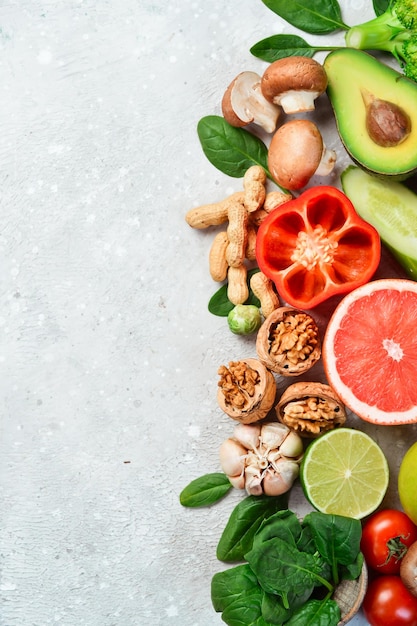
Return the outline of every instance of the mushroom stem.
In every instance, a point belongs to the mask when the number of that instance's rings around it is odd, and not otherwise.
[[[323,150],[321,160],[315,172],[316,175],[322,176],[326,176],[331,173],[334,168],[336,161],[336,152],[326,147],[323,142]]]
[[[293,114],[301,111],[306,112],[315,110],[315,100],[321,93],[317,91],[289,90],[279,97],[274,98],[274,102],[281,105],[286,114]]]

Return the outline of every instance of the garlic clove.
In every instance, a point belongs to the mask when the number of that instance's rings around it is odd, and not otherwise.
[[[258,496],[263,494],[263,489],[262,484],[263,476],[257,467],[250,466],[245,469],[245,488],[249,496],[250,495]]]
[[[285,490],[280,493],[284,493],[291,488],[296,479],[298,478],[300,469],[298,463],[294,461],[286,459],[279,459],[274,465],[274,472],[279,478],[282,482],[283,488],[285,484],[287,486],[286,490]],[[271,482],[272,484],[272,479],[269,479]]]
[[[246,424],[240,423],[235,427],[233,435],[235,439],[247,449],[252,450],[256,449],[259,444],[260,435],[261,431],[261,427],[257,424]]]
[[[248,451],[246,458],[246,467],[250,466],[254,467],[258,469],[262,469],[260,464],[263,460],[263,455],[259,454],[259,448],[257,452]]]
[[[290,490],[290,486],[285,481],[281,475],[270,469],[265,475],[263,481],[263,491],[265,495],[270,496],[277,496],[285,493]]]
[[[284,425],[278,422],[272,422],[263,425],[261,429],[261,443],[269,450],[280,448],[281,444],[282,444],[289,433],[290,429]]]
[[[242,473],[236,476],[233,476],[227,475],[227,478],[234,488],[239,489],[244,489],[245,487],[245,476],[243,471]]]
[[[303,442],[300,436],[294,431],[290,431],[280,447],[280,452],[282,456],[294,458],[300,457],[303,453],[304,449]]]
[[[233,476],[238,476],[244,472],[246,455],[247,455],[247,449],[238,442],[231,438],[227,438],[220,446],[219,455],[221,467],[223,471],[228,477]]]
[[[267,459],[270,464],[274,464],[276,461],[282,457],[280,450],[273,450],[269,452],[267,456]]]

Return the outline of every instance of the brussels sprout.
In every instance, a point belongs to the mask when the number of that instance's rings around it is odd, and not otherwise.
[[[233,333],[241,335],[248,335],[257,331],[260,327],[262,323],[262,317],[259,308],[254,305],[250,305],[238,304],[229,313],[227,317],[229,328]]]

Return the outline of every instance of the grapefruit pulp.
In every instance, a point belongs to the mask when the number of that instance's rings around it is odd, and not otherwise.
[[[370,282],[356,289],[343,298],[332,315],[324,335],[322,355],[325,373],[330,385],[348,408],[365,421],[381,425],[397,425],[417,422],[417,283],[407,279],[382,279]]]

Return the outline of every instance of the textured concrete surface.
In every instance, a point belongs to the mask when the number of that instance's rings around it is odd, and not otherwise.
[[[178,493],[193,478],[219,469],[217,449],[232,427],[215,402],[218,365],[254,353],[254,341],[230,335],[224,320],[208,314],[207,301],[217,287],[208,275],[207,256],[213,233],[191,231],[183,219],[188,208],[220,199],[242,184],[221,174],[203,156],[195,129],[201,116],[220,112],[220,99],[227,84],[242,69],[262,70],[263,64],[249,54],[251,44],[285,27],[260,1],[233,3],[222,0],[153,0],[13,0],[0,6],[0,204],[0,366],[1,434],[0,440],[1,542],[0,626],[209,626],[222,623],[210,605],[210,578],[221,566],[214,555],[218,538],[240,493],[235,492],[211,509],[190,510],[180,507]],[[396,451],[417,438],[414,429],[390,431],[393,466],[397,461]],[[352,24],[371,14],[370,2],[341,2]],[[328,110],[323,129],[343,164],[347,162]],[[306,504],[296,488],[291,503],[302,515]],[[382,441],[386,432],[374,433]]]

